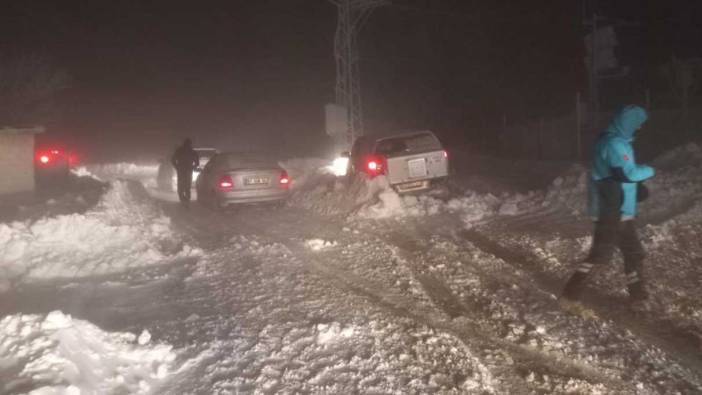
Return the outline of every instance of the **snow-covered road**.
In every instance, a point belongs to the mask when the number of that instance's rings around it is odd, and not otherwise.
[[[451,199],[397,196],[378,180],[347,185],[322,172],[319,160],[296,160],[284,163],[296,183],[287,208],[252,207],[217,213],[195,206],[187,211],[153,188],[154,165],[120,164],[81,169],[110,183],[96,206],[84,212],[0,224],[0,284],[0,393],[263,393],[471,393],[674,394],[702,393],[702,299],[700,295],[702,247],[698,241],[702,228],[702,150],[690,144],[656,160],[659,175],[651,184],[652,198],[643,205],[642,234],[649,253],[647,267],[656,304],[652,313],[638,316],[627,309],[620,267],[615,264],[596,274],[588,302],[601,317],[593,321],[561,311],[555,297],[572,266],[589,246],[589,223],[579,214],[584,198],[584,170],[576,166],[562,173],[547,189],[530,192],[474,191],[466,180]],[[67,194],[52,204],[81,199],[80,195]]]

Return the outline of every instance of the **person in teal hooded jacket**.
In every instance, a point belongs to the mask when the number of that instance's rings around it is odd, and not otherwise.
[[[625,107],[616,114],[607,128],[599,137],[595,144],[591,167],[588,189],[588,211],[595,221],[595,226],[591,250],[584,262],[580,263],[566,284],[562,297],[567,301],[577,301],[581,298],[586,280],[595,265],[606,264],[610,262],[616,249],[620,250],[624,258],[626,278],[629,294],[633,303],[647,300],[648,296],[645,286],[643,267],[645,252],[638,236],[634,219],[637,213],[637,203],[648,194],[642,182],[654,176],[655,170],[649,166],[636,164],[632,144],[635,132],[640,129],[647,119],[646,111],[640,107],[631,105]]]

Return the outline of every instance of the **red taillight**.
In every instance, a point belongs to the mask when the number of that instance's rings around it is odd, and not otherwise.
[[[47,155],[40,155],[39,157],[39,161],[43,164],[48,164],[50,161],[50,157]]]
[[[372,177],[380,175],[385,173],[385,159],[383,156],[375,155],[371,155],[366,158],[364,168],[366,173]]]
[[[448,158],[448,153],[445,149],[443,152],[443,156],[444,158]]]
[[[234,186],[232,178],[229,176],[224,176],[220,177],[218,185],[221,190],[231,190]]]
[[[281,185],[281,186],[286,187],[290,184],[290,179],[286,171],[284,170],[283,170],[280,176],[280,180],[279,181]]]
[[[76,166],[80,163],[79,159],[77,155],[73,153],[70,153],[68,156],[68,161],[70,166]]]

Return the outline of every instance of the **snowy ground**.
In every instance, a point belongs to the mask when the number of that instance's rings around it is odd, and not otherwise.
[[[283,163],[294,181],[288,205],[281,209],[253,206],[216,213],[196,206],[186,211],[154,187],[156,164],[117,164],[80,168],[76,173],[87,186],[20,210],[21,215],[0,225],[0,394],[115,393],[282,393],[673,394],[702,393],[702,243],[698,243],[702,227],[702,148],[693,144],[662,155],[654,163],[659,175],[648,184],[653,196],[641,206],[640,230],[649,254],[647,269],[655,304],[652,313],[635,314],[627,308],[620,261],[596,273],[587,301],[600,318],[593,321],[561,311],[555,297],[574,264],[587,252],[590,224],[583,216],[585,177],[582,167],[540,163],[558,175],[545,189],[542,179],[524,180],[524,164],[490,162],[489,166],[457,169],[452,197],[399,196],[387,188],[383,178],[346,183],[326,172],[324,160],[298,159]],[[520,178],[518,188],[509,188],[509,178]]]

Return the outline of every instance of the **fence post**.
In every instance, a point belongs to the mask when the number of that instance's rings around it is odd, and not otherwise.
[[[581,99],[581,94],[578,90],[576,93],[576,102],[575,106],[576,118],[576,160],[580,161],[582,153],[581,139],[582,129]]]

